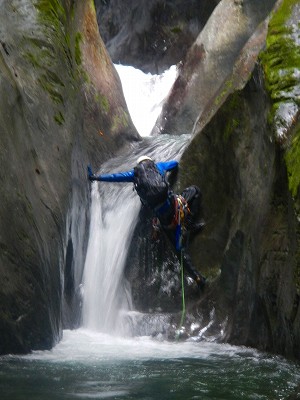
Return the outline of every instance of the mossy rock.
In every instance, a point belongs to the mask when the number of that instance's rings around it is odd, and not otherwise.
[[[270,21],[266,45],[266,50],[261,54],[261,58],[265,76],[266,87],[272,100],[272,107],[269,120],[273,126],[275,137],[283,144],[289,136],[290,128],[294,123],[300,107],[299,91],[300,85],[299,67],[300,63],[300,48],[296,38],[299,33],[299,22],[295,23],[298,18],[296,14],[299,13],[296,6],[299,2],[296,0],[284,0],[281,5],[272,17]]]

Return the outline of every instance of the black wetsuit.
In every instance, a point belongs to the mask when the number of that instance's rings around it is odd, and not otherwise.
[[[170,191],[168,194],[168,198],[163,203],[151,208],[155,215],[159,219],[161,226],[169,239],[180,262],[183,256],[183,265],[188,274],[196,281],[199,286],[203,285],[206,279],[198,272],[194,268],[190,257],[186,252],[189,236],[189,234],[197,216],[201,203],[202,196],[199,188],[193,185],[185,189],[181,194],[187,203],[190,212],[187,217],[186,226],[186,231],[183,237],[183,244],[180,249],[176,248],[176,236],[175,227],[173,223],[175,211],[174,206],[174,198],[176,195]],[[128,171],[109,174],[105,174],[97,176],[92,174],[91,170],[88,168],[90,181],[123,182],[134,182],[134,168]],[[178,167],[178,162],[174,160],[170,161],[164,162],[159,162],[155,164],[160,174],[165,176],[165,173]]]

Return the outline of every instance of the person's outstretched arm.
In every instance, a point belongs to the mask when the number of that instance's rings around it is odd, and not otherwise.
[[[159,162],[156,164],[159,170],[163,173],[167,171],[170,171],[178,167],[178,162],[175,160],[170,160],[172,161],[160,162]]]
[[[97,175],[93,174],[92,170],[90,166],[88,166],[88,179],[91,181],[96,181],[117,182],[133,182],[134,175],[134,171],[132,170],[123,172],[108,174]]]

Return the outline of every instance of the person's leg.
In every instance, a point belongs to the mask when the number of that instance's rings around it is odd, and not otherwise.
[[[176,245],[175,230],[173,229],[164,229],[165,236],[168,238],[171,244],[180,263],[181,263],[181,259],[183,263],[184,272],[190,276],[197,284],[199,288],[203,288],[205,284],[206,278],[201,275],[194,267],[190,256],[187,252],[186,249],[187,244],[185,240],[185,246],[186,247],[181,250],[176,250]]]
[[[181,194],[182,197],[187,201],[189,209],[192,215],[196,218],[198,215],[200,211],[202,202],[202,194],[198,186],[194,185],[191,186],[183,190]]]
[[[184,190],[181,195],[187,202],[189,208],[189,212],[186,217],[186,227],[188,231],[195,233],[199,233],[204,228],[205,224],[204,220],[197,222],[196,221],[201,211],[202,201],[202,194],[198,186],[192,185]]]
[[[185,272],[197,283],[198,287],[203,288],[205,284],[206,278],[205,278],[197,271],[195,269],[192,263],[191,257],[190,256],[185,250],[181,250],[176,252],[178,258],[181,263],[181,259],[182,257],[183,267]]]

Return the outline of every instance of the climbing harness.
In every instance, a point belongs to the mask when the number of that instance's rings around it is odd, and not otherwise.
[[[185,221],[186,215],[190,213],[190,212],[187,201],[180,195],[176,195],[174,199],[175,203],[175,209],[174,224],[176,224],[175,238],[176,242],[176,250],[179,251],[182,249],[183,236],[185,229]]]

